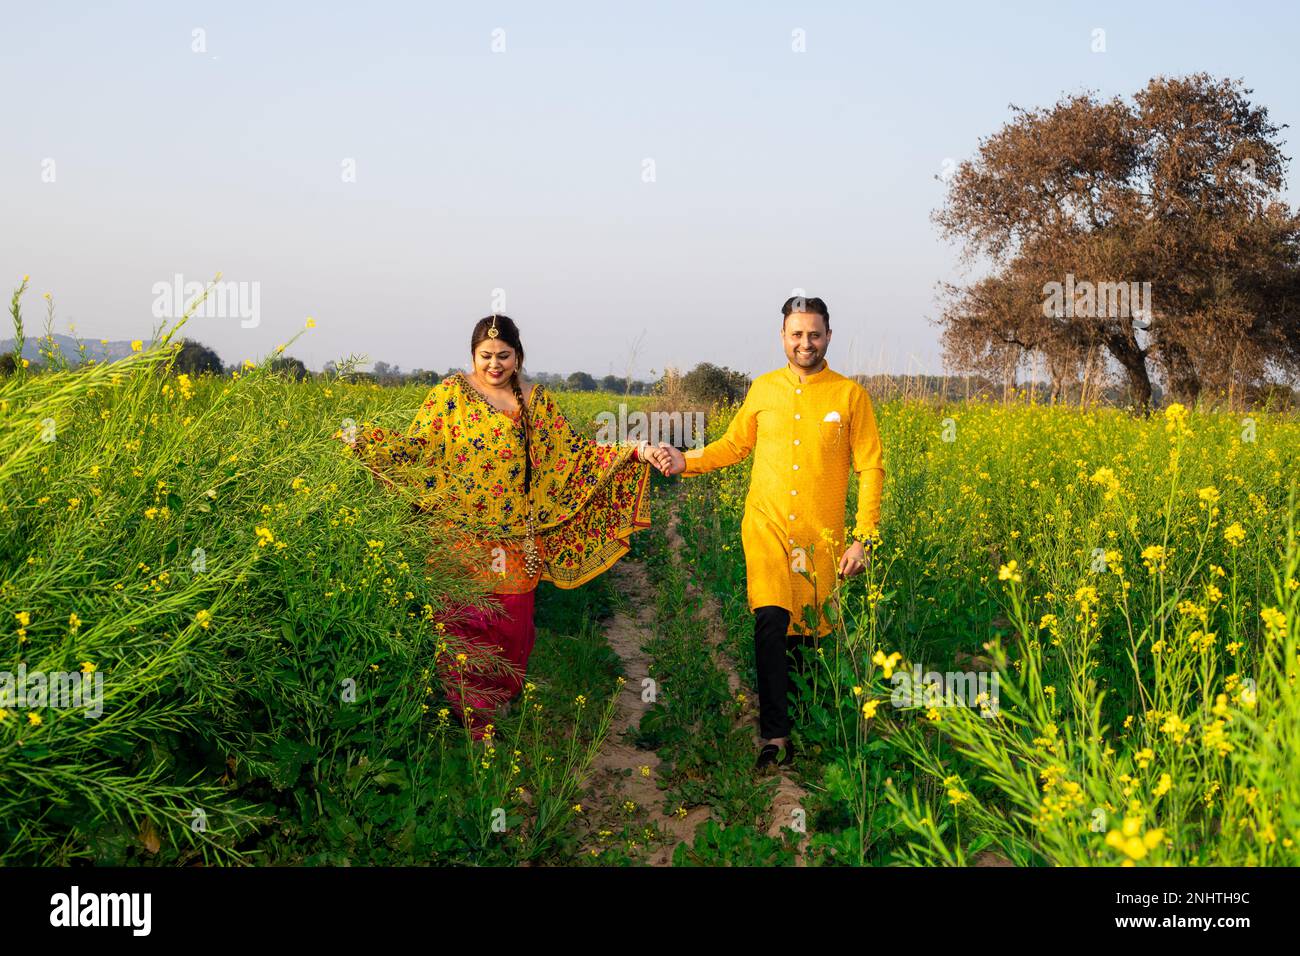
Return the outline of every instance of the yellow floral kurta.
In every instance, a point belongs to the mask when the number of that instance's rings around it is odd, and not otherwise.
[[[489,584],[497,593],[516,593],[534,588],[540,578],[563,588],[577,588],[610,567],[628,551],[630,533],[649,526],[648,499],[649,463],[634,461],[635,444],[599,444],[576,433],[544,386],[535,385],[529,400],[532,435],[531,496],[525,496],[524,430],[519,417],[512,418],[493,406],[458,372],[430,390],[410,426],[401,434],[376,427],[362,429],[353,448],[382,477],[416,487],[422,509],[451,515],[460,534],[456,550],[467,570]],[[530,504],[541,567],[530,577],[523,570],[523,542],[527,536]]]
[[[884,478],[882,446],[871,401],[864,387],[826,367],[803,380],[788,366],[757,377],[724,436],[703,448],[685,452],[687,477],[738,463],[754,452],[753,468],[742,523],[749,607],[780,606],[792,612],[789,633],[813,633],[805,621],[805,607],[817,608],[818,637],[832,629],[822,607],[835,586],[840,558],[846,548],[845,519],[850,465],[859,477],[858,507],[851,537],[866,540],[878,526]]]

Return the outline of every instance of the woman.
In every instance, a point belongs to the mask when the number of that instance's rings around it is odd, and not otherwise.
[[[665,450],[647,444],[605,445],[583,438],[571,427],[547,390],[536,384],[526,394],[521,375],[525,356],[516,324],[504,314],[480,319],[471,336],[472,372],[452,374],[431,390],[404,435],[373,427],[358,435],[353,447],[380,477],[421,487],[420,507],[447,514],[454,528],[454,551],[466,572],[489,585],[493,599],[486,608],[457,608],[442,624],[478,654],[439,657],[439,672],[453,711],[481,738],[491,709],[519,694],[535,637],[534,596],[539,580],[564,588],[575,588],[602,573],[627,552],[631,532],[649,526],[647,495],[650,464],[665,472],[671,462]]]

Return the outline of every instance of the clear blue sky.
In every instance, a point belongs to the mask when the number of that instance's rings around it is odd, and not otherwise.
[[[781,364],[778,306],[797,286],[828,300],[833,320],[832,366],[844,371],[941,371],[935,282],[958,277],[957,250],[942,242],[928,216],[941,202],[944,159],[961,160],[1009,118],[1008,105],[1045,106],[1077,90],[1130,96],[1157,73],[1242,77],[1275,122],[1300,127],[1299,13],[1294,5],[1189,3],[962,4],[682,3],[35,3],[0,2],[0,90],[5,142],[0,154],[0,279],[32,274],[27,323],[39,329],[43,291],[55,293],[60,319],[88,339],[149,337],[154,282],[211,277],[260,282],[261,325],[246,330],[235,317],[192,320],[188,330],[231,361],[264,355],[313,316],[319,324],[290,350],[311,367],[353,351],[403,366],[443,369],[465,362],[472,322],[492,310],[492,289],[506,290],[505,311],[520,322],[533,371],[622,373],[632,342],[645,332],[636,374],[708,360],[755,374]],[[1093,28],[1106,30],[1106,52],[1091,52]],[[356,182],[341,181],[344,159],[356,160]],[[804,30],[806,53],[792,52],[793,30]],[[205,30],[206,52],[193,52],[193,30]],[[644,159],[654,160],[656,182],[643,182]],[[55,182],[42,182],[44,160],[54,159]],[[504,31],[505,52],[491,50],[496,29]]]

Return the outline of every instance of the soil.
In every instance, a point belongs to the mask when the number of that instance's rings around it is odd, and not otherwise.
[[[642,645],[655,626],[656,604],[648,571],[642,562],[624,559],[610,570],[615,588],[625,599],[605,626],[605,638],[621,661],[626,678],[606,742],[594,762],[583,804],[617,810],[628,800],[634,801],[647,820],[669,838],[645,860],[650,866],[670,866],[676,844],[693,841],[696,826],[713,817],[710,807],[694,807],[683,817],[662,811],[663,793],[658,784],[659,757],[652,751],[639,749],[630,741],[640,720],[652,705],[642,699],[642,680],[649,675],[651,662]],[[725,628],[717,598],[705,592],[700,613],[715,665],[725,674],[732,695],[743,692],[754,705],[746,707],[742,719],[750,725],[756,756],[760,740],[757,730],[756,693],[744,685],[729,655],[723,651]],[[795,810],[803,808],[808,794],[784,768],[776,767],[774,775],[779,778],[767,816],[767,834],[779,838],[781,829],[792,825]],[[679,531],[679,514],[673,506],[667,532],[668,546],[673,562],[680,562],[685,543]],[[687,590],[693,596],[701,596],[699,585],[688,579]],[[803,839],[796,854],[797,865],[804,866]],[[607,823],[605,828],[617,830],[617,826]],[[600,845],[594,841],[584,851]]]
[[[624,559],[611,569],[614,587],[625,597],[624,608],[617,611],[605,626],[606,640],[621,660],[626,680],[620,693],[607,741],[593,763],[586,800],[594,806],[619,808],[629,799],[644,811],[648,823],[670,836],[667,844],[655,850],[646,861],[651,866],[670,866],[676,843],[692,841],[696,825],[712,817],[710,809],[704,806],[691,809],[684,818],[663,812],[663,791],[659,788],[657,774],[660,761],[654,751],[638,749],[629,739],[651,704],[642,699],[642,680],[648,676],[651,662],[641,645],[654,628],[656,608],[651,584],[644,563]],[[642,775],[642,767],[648,768],[648,775]]]

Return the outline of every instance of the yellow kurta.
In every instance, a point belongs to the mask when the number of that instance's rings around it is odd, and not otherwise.
[[[878,527],[884,478],[883,451],[871,399],[862,386],[828,368],[802,379],[788,366],[756,378],[724,437],[700,449],[687,450],[685,476],[697,475],[738,463],[754,452],[753,469],[742,522],[749,608],[776,605],[791,611],[790,633],[811,633],[812,609],[816,609],[818,637],[832,630],[822,606],[835,589],[839,562],[846,548],[846,504],[850,465],[859,477],[858,511],[851,531],[853,539],[866,540]]]

